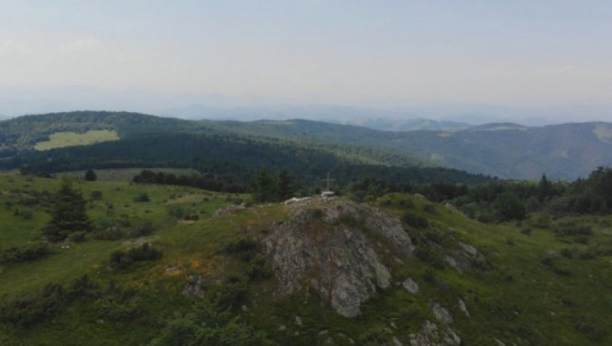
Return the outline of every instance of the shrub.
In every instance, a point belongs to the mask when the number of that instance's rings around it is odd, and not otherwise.
[[[86,241],[87,236],[87,232],[76,232],[74,233],[73,233],[68,236],[68,240],[71,242],[78,243]]]
[[[409,226],[415,228],[420,229],[427,228],[429,225],[428,220],[424,217],[411,213],[407,212],[402,215],[401,220],[403,222]]]
[[[527,229],[523,229],[521,232],[521,234],[528,236],[531,236],[532,232],[532,230],[528,228]]]
[[[131,248],[126,252],[119,250],[111,253],[110,258],[110,264],[111,268],[120,270],[129,268],[134,262],[147,261],[152,261],[157,260],[162,258],[162,251],[154,248],[148,243],[144,243],[139,247]]]
[[[153,233],[154,229],[152,223],[150,222],[143,222],[136,225],[132,228],[132,230],[127,233],[127,236],[132,238],[136,238],[149,235]]]
[[[41,293],[24,295],[21,296],[0,306],[0,321],[7,323],[19,328],[28,328],[51,317],[55,316],[58,312],[64,308],[67,299],[62,285],[54,283],[50,283],[45,286]]]
[[[185,214],[185,213],[184,209],[178,206],[170,206],[172,207],[168,208],[167,212],[169,216],[177,219],[181,219],[184,218]]]
[[[91,192],[90,197],[93,200],[101,200],[103,198],[103,194],[102,191],[101,191],[96,190]]]
[[[257,280],[270,278],[272,276],[272,272],[265,264],[265,258],[262,254],[258,254],[253,258],[251,259],[247,267],[246,271],[247,275],[251,281],[257,281]]]
[[[32,220],[33,218],[33,212],[29,209],[15,209],[13,213],[14,216],[20,217],[25,220]]]
[[[253,251],[257,248],[257,242],[251,238],[247,236],[243,236],[235,239],[226,246],[225,249],[226,253],[235,254]]]
[[[133,201],[136,202],[149,202],[150,200],[150,198],[147,193],[141,193],[133,197]]]
[[[41,243],[18,247],[11,247],[4,249],[0,249],[0,264],[10,264],[28,262],[40,259],[49,256],[52,252],[48,245]]]
[[[437,212],[435,206],[432,204],[426,204],[424,205],[423,206],[423,210],[428,213],[431,214],[436,214]]]
[[[118,227],[116,226],[112,226],[114,227],[109,227],[103,230],[97,231],[92,234],[93,238],[99,240],[118,240],[124,238],[125,236],[124,232]]]

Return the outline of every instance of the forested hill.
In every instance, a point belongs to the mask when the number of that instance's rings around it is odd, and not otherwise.
[[[224,123],[205,121],[198,122],[130,113],[96,112],[74,112],[68,113],[28,116],[0,122],[1,146],[0,169],[13,169],[25,166],[33,173],[44,174],[93,168],[130,168],[167,167],[194,168],[216,181],[227,191],[247,191],[256,173],[263,165],[275,172],[286,167],[300,184],[314,186],[329,171],[333,171],[338,183],[345,184],[352,181],[371,177],[399,184],[439,182],[452,183],[474,183],[489,179],[482,176],[472,175],[456,170],[430,167],[425,163],[404,154],[378,148],[296,136],[268,136],[262,131],[256,130],[249,132]]]
[[[379,131],[360,127],[301,120],[289,121],[262,121],[250,123],[230,122],[222,123],[228,128],[238,131],[282,138],[296,137],[336,142],[341,143],[362,145],[415,155],[442,166],[451,167],[471,172],[507,178],[534,179],[544,174],[554,178],[574,179],[587,176],[596,167],[612,165],[612,124],[599,122],[587,123],[576,123],[538,127],[527,127],[515,124],[489,124],[457,131],[425,131],[395,132]]]

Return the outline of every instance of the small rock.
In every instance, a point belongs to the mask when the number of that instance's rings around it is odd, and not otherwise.
[[[451,323],[453,322],[453,318],[451,314],[446,308],[442,307],[439,303],[433,301],[432,306],[432,311],[434,315],[435,318],[439,320],[446,323]]]
[[[328,333],[328,330],[323,330],[321,331],[320,331],[318,335],[320,336],[325,335]]]
[[[506,346],[505,343],[504,343],[498,339],[496,338],[494,338],[494,340],[498,346]]]
[[[462,312],[467,316],[465,317],[470,317],[470,314],[464,301],[460,298],[459,301],[459,307]]]
[[[297,316],[295,316],[295,321],[298,326],[302,326],[303,325],[301,317]]]
[[[403,346],[403,343],[397,339],[398,338],[394,336],[392,340],[394,346]]]
[[[408,278],[402,283],[403,287],[411,293],[414,294],[418,293],[420,288],[419,287],[417,283],[411,278]]]
[[[278,329],[280,331],[285,331],[286,330],[286,326],[285,325],[281,325]]]

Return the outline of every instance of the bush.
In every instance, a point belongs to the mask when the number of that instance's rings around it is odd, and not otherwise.
[[[149,202],[150,200],[150,198],[147,193],[141,193],[133,197],[133,201],[136,202]]]
[[[236,254],[253,251],[253,250],[257,249],[258,245],[256,241],[251,238],[247,236],[243,236],[235,239],[226,246],[225,249],[226,252],[232,254]]]
[[[19,247],[11,247],[4,249],[0,249],[0,264],[10,264],[28,262],[40,259],[49,256],[52,252],[48,245],[41,243],[30,245]]]
[[[258,254],[253,258],[251,259],[247,267],[246,271],[247,275],[251,281],[256,281],[262,279],[267,279],[272,276],[272,272],[265,264],[266,261],[264,255]]]
[[[68,240],[71,242],[78,243],[86,241],[87,236],[87,232],[76,232],[74,233],[73,233],[68,236]]]
[[[184,218],[185,214],[185,213],[184,209],[178,206],[170,206],[172,207],[168,208],[167,212],[169,216],[177,219],[181,219]]]
[[[32,210],[28,209],[15,209],[13,213],[14,216],[20,217],[25,220],[32,220],[33,218],[33,214]]]
[[[136,238],[149,235],[153,233],[154,229],[152,223],[150,222],[143,222],[136,225],[132,228],[132,230],[127,233],[127,236],[132,238]]]
[[[521,234],[528,236],[531,236],[532,232],[532,230],[530,229],[523,229],[521,232]]]
[[[103,194],[102,191],[101,191],[96,190],[91,192],[90,197],[93,200],[101,200],[103,198]]]
[[[18,328],[27,328],[54,316],[64,308],[67,298],[62,285],[54,283],[51,283],[46,285],[42,292],[37,294],[33,294],[23,295],[11,301],[0,306],[0,321],[10,324]]]
[[[442,251],[428,244],[422,244],[419,246],[417,246],[414,253],[416,257],[422,261],[430,264],[438,269],[444,269],[445,267],[444,257]]]
[[[411,213],[407,212],[402,215],[401,220],[403,222],[409,226],[414,228],[421,229],[429,227],[428,220],[424,217]]]
[[[152,261],[157,260],[162,258],[162,251],[154,248],[148,243],[143,243],[140,247],[132,248],[126,252],[119,250],[111,253],[110,258],[110,264],[111,268],[121,270],[129,268],[134,262],[147,261]]]
[[[428,213],[431,214],[436,214],[437,212],[435,206],[432,204],[426,204],[424,205],[423,206],[423,210]]]
[[[109,227],[103,230],[97,231],[92,234],[93,238],[99,240],[118,240],[124,238],[125,236],[124,232],[118,227],[116,226],[112,226],[114,227]]]

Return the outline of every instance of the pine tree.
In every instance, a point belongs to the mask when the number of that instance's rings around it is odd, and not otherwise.
[[[93,169],[91,169],[91,168],[87,170],[84,177],[86,181],[95,181],[97,180],[97,176]]]
[[[91,231],[91,224],[86,212],[86,203],[80,192],[74,189],[70,180],[64,180],[60,189],[56,194],[54,200],[54,204],[50,212],[52,217],[51,221],[43,230],[43,234],[51,241],[59,241],[63,240],[70,234],[76,232]]]
[[[279,173],[278,184],[277,188],[278,200],[283,201],[293,197],[295,190],[291,176],[287,170],[283,168]]]
[[[269,202],[275,200],[276,195],[274,178],[270,175],[265,167],[262,167],[259,171],[256,178],[255,185],[253,193],[253,199],[257,202]]]
[[[552,189],[552,185],[548,180],[545,174],[543,174],[541,179],[538,185],[537,191],[539,202],[543,202],[547,199],[552,196],[553,191]]]

